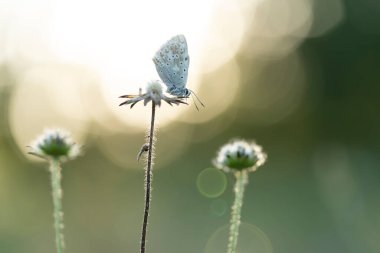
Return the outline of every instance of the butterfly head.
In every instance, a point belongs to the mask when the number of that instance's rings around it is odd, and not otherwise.
[[[174,86],[171,86],[173,87],[167,89],[167,92],[172,95],[175,96],[183,98],[187,98],[191,95],[192,91],[188,90],[190,89],[184,88],[178,88]]]
[[[193,92],[188,89],[186,87],[184,90],[184,97],[188,98],[191,94]]]

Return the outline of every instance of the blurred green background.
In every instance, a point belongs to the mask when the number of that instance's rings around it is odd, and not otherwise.
[[[233,177],[211,169],[213,159],[219,147],[234,137],[256,140],[268,154],[268,162],[256,172],[251,174],[243,208],[239,252],[281,253],[312,252],[380,253],[380,169],[380,28],[380,1],[356,0],[213,1],[149,1],[120,3],[116,1],[8,1],[0,1],[0,253],[30,253],[55,252],[48,165],[26,155],[29,143],[47,127],[63,127],[72,132],[85,151],[83,156],[64,165],[63,175],[66,252],[138,252],[144,197],[143,164],[135,161],[148,126],[149,108],[138,104],[134,110],[119,106],[119,95],[136,93],[146,80],[145,70],[155,74],[151,57],[163,42],[177,33],[184,33],[188,39],[191,61],[188,87],[194,89],[207,106],[197,113],[190,99],[188,107],[161,107],[159,111],[152,205],[148,236],[148,252],[163,253],[225,252],[233,183]]]

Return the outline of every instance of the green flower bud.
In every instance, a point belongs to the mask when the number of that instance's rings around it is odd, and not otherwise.
[[[43,134],[36,139],[30,146],[31,150],[30,154],[46,159],[54,159],[62,161],[75,159],[80,153],[80,149],[78,145],[74,142],[70,134],[64,130],[56,129],[51,129],[49,130],[45,130]]]
[[[254,142],[249,143],[243,140],[234,140],[229,143],[221,147],[214,162],[215,166],[220,169],[224,170],[228,172],[233,171],[239,171],[247,169],[247,170],[254,171],[260,166],[264,164],[266,160],[267,156],[262,150],[261,146],[258,145]]]

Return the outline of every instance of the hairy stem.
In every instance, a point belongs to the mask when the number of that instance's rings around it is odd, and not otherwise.
[[[61,168],[60,163],[58,159],[53,159],[50,163],[51,181],[52,189],[52,193],[54,209],[54,214],[53,212],[54,219],[55,237],[57,253],[64,253],[64,239],[63,230],[64,226],[63,221],[62,198],[61,177],[62,179],[61,172]]]
[[[236,178],[236,182],[234,188],[235,195],[235,199],[233,204],[232,209],[230,224],[230,232],[227,253],[236,253],[237,251],[237,246],[239,230],[240,221],[241,215],[241,211],[243,202],[244,190],[245,186],[248,182],[248,172],[247,170],[243,170],[235,173]]]
[[[155,114],[156,104],[152,100],[152,105],[151,122],[149,134],[148,138],[149,140],[149,144],[147,160],[147,164],[145,172],[145,205],[143,221],[141,237],[141,244],[140,251],[141,253],[145,253],[146,241],[147,228],[148,222],[149,212],[151,197],[151,186],[153,177],[152,170],[152,156],[153,150],[154,132]]]

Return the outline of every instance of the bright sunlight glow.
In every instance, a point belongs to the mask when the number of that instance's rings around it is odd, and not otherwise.
[[[53,53],[60,59],[69,63],[82,64],[90,67],[100,74],[102,81],[102,90],[111,110],[127,124],[142,125],[146,117],[140,117],[134,112],[121,115],[119,110],[117,97],[126,94],[137,94],[140,87],[144,88],[147,81],[159,79],[151,59],[161,45],[176,34],[184,34],[188,40],[189,52],[191,58],[189,72],[188,87],[197,93],[202,72],[211,71],[231,59],[238,49],[243,32],[243,22],[237,6],[233,7],[235,2],[226,0],[222,1],[211,0],[207,1],[198,0],[194,1],[162,0],[121,1],[113,0],[105,1],[68,0],[55,2],[52,20],[50,28],[50,42]],[[162,123],[166,123],[168,118],[175,118],[175,115],[187,110],[165,110],[161,116]],[[221,15],[215,10],[228,12]],[[220,51],[216,53],[215,48]]]

